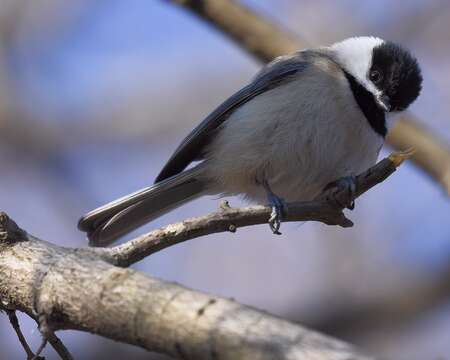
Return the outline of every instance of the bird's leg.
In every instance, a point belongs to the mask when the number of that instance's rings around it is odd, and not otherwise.
[[[281,235],[279,231],[284,215],[285,211],[285,204],[284,200],[276,195],[271,189],[267,181],[263,181],[263,185],[266,192],[269,204],[272,209],[271,215],[269,219],[269,224],[271,229],[274,234]]]
[[[326,186],[324,190],[327,190],[331,188],[335,187],[342,190],[346,190],[348,193],[348,198],[351,199],[347,204],[343,204],[337,199],[335,199],[336,203],[342,208],[347,208],[353,210],[355,206],[354,198],[356,193],[356,177],[353,175],[347,176],[339,179],[330,183]]]

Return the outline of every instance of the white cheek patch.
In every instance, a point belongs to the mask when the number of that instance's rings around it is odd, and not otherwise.
[[[373,48],[378,46],[385,42],[381,39],[376,37],[353,37],[332,45],[330,48],[335,51],[336,57],[341,66],[349,73],[353,76],[369,91],[378,96],[380,92],[372,82],[367,79],[367,75],[372,65],[372,60]]]

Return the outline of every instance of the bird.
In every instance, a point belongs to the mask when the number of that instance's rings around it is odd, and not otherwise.
[[[270,205],[273,211],[269,221],[273,233],[279,234],[285,202],[313,200],[328,184],[341,181],[350,190],[354,188],[354,175],[374,165],[387,134],[398,114],[407,109],[418,97],[422,88],[422,74],[417,60],[410,51],[396,43],[371,36],[357,36],[326,46],[303,50],[278,57],[263,67],[249,83],[222,103],[185,137],[160,172],[153,185],[111,202],[88,213],[79,220],[78,228],[86,233],[92,246],[105,246],[131,231],[185,203],[205,195],[233,196],[238,195],[251,202]]]

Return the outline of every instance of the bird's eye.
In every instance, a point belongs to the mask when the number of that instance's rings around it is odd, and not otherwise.
[[[369,76],[371,81],[376,84],[382,81],[382,75],[380,71],[376,70],[372,70]]]

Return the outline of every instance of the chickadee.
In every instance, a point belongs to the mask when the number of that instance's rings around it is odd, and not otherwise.
[[[79,230],[86,231],[92,245],[105,245],[157,217],[187,202],[204,195],[243,195],[246,199],[259,203],[268,203],[273,207],[272,228],[277,233],[282,212],[283,201],[305,201],[313,199],[331,182],[363,171],[375,164],[394,114],[405,110],[418,96],[421,90],[422,76],[417,60],[406,50],[396,44],[374,37],[353,37],[326,47],[301,51],[277,58],[262,69],[252,82],[226,100],[208,116],[183,140],[156,179],[154,185],[112,202],[90,212],[79,220]],[[193,161],[201,162],[186,170]]]

